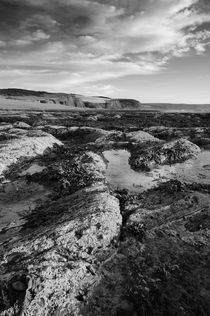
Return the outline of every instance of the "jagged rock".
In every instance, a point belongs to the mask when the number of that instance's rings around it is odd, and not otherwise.
[[[136,153],[132,153],[130,160],[130,163],[133,168],[150,170],[151,169],[158,165],[169,164],[173,164],[184,161],[191,158],[195,158],[201,151],[199,147],[186,139],[179,139],[177,140],[145,149],[142,150]]]

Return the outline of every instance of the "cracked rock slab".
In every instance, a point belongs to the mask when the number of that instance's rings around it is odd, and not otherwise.
[[[79,191],[72,195],[53,203],[47,208],[41,209],[37,214],[34,209],[34,214],[29,216],[28,221],[24,226],[20,238],[15,241],[3,244],[4,257],[1,263],[1,285],[3,305],[1,315],[16,315],[16,310],[26,316],[65,315],[82,315],[80,311],[85,302],[86,298],[100,280],[99,268],[102,263],[112,251],[110,245],[119,235],[122,222],[118,200],[109,194],[106,187],[101,182]]]

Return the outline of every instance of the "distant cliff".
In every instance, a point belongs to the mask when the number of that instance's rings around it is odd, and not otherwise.
[[[0,95],[7,99],[14,100],[19,100],[33,102],[38,102],[44,106],[44,104],[57,104],[59,110],[59,105],[66,106],[74,108],[82,108],[103,109],[140,109],[141,105],[139,101],[131,99],[113,99],[105,97],[100,96],[88,97],[81,95],[76,94],[56,93],[50,93],[43,91],[36,91],[11,88],[9,89],[0,89]]]

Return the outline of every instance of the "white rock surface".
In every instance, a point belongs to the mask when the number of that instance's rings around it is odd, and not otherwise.
[[[18,121],[20,122],[16,122],[12,125],[16,128],[27,129],[29,129],[32,127],[30,125],[24,122]]]
[[[142,131],[137,131],[135,132],[131,132],[126,134],[126,137],[129,141],[134,142],[141,143],[149,141],[152,142],[158,142],[162,141],[157,138],[146,132]]]
[[[8,136],[10,135],[14,138],[4,142],[0,142],[0,175],[12,164],[17,162],[20,158],[26,157],[28,158],[43,154],[47,148],[52,148],[54,144],[62,145],[62,143],[50,134],[44,133],[40,131],[27,131],[20,129],[12,129],[8,132]]]
[[[54,315],[61,316],[66,315],[82,316],[81,310],[87,295],[92,293],[95,286],[101,279],[100,270],[103,263],[111,254],[115,252],[115,248],[111,246],[111,242],[119,236],[122,223],[122,218],[120,212],[119,201],[109,193],[106,186],[100,181],[96,181],[91,185],[71,195],[54,202],[29,216],[28,230],[32,222],[32,229],[23,234],[22,238],[4,245],[4,259],[0,262],[2,275],[3,293],[4,297],[10,301],[8,308],[4,307],[4,312],[0,312],[1,316],[6,315],[15,316],[16,312],[13,298],[16,294],[21,306],[21,315],[28,316],[39,316]],[[74,160],[80,164],[91,174],[103,172],[105,165],[101,157],[91,152],[88,152]],[[17,285],[24,290],[23,302],[18,295]]]

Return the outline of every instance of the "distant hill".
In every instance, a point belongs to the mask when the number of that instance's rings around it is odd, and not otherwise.
[[[0,109],[16,109],[31,110],[65,110],[78,108],[79,109],[97,109],[120,110],[131,110],[167,112],[206,112],[210,113],[210,104],[183,104],[161,103],[142,103],[133,99],[114,99],[102,96],[86,96],[77,94],[57,93],[51,93],[43,91],[23,90],[25,89],[8,88],[10,89],[0,89]]]
[[[76,94],[56,93],[51,93],[43,91],[37,91],[18,89],[13,89],[0,89],[0,96],[8,100],[15,101],[13,100],[25,102],[29,102],[32,106],[38,103],[43,106],[43,110],[45,107],[45,105],[57,105],[57,109],[65,107],[78,108],[103,109],[141,109],[141,104],[139,101],[131,99],[113,99],[105,97],[100,96],[96,96],[90,97]]]

